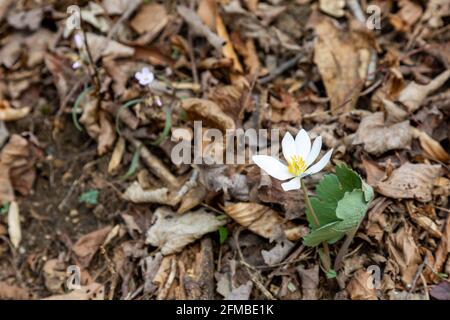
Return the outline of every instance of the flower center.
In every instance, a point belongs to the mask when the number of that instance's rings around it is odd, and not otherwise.
[[[295,176],[300,176],[306,169],[306,164],[302,157],[300,156],[294,155],[288,163],[288,172],[294,175]]]

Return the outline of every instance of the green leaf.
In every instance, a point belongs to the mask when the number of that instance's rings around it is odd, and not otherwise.
[[[120,115],[123,110],[131,107],[137,104],[145,101],[145,99],[137,98],[139,99],[134,99],[127,102],[121,106],[117,112],[115,122],[116,127],[116,131],[119,135],[121,134],[120,125]]]
[[[125,180],[133,175],[136,171],[139,165],[140,151],[140,147],[134,152],[133,157],[130,166],[125,174],[121,177],[120,176],[120,180]]]
[[[9,210],[10,204],[9,202],[5,201],[0,209],[0,215],[2,215],[7,214]]]
[[[228,237],[228,229],[224,226],[220,226],[218,230],[219,236],[219,242],[221,246],[224,242],[225,242]]]
[[[305,236],[303,241],[304,245],[309,246],[316,246],[323,242],[328,241],[331,239],[335,239],[339,240],[344,235],[335,227],[341,222],[337,221],[328,224],[317,229],[312,231],[311,233]]]
[[[80,203],[84,203],[88,204],[95,205],[98,203],[98,199],[99,191],[95,189],[91,189],[87,191],[80,195],[79,200]]]
[[[155,145],[159,145],[168,135],[170,131],[171,125],[171,108],[167,108],[165,114],[165,126],[160,136],[156,141],[151,144]]]
[[[344,164],[341,164],[336,167],[336,174],[342,187],[346,192],[351,191],[355,189],[361,189],[362,185],[362,180],[358,174],[354,171]]]
[[[91,87],[87,87],[81,92],[77,98],[71,111],[72,115],[72,119],[75,126],[79,131],[83,131],[83,129],[79,123],[78,121],[78,117],[77,115],[79,107],[82,101],[89,91],[93,90],[92,89]]]
[[[332,269],[328,271],[327,270],[326,275],[327,279],[333,279],[337,277],[337,272],[334,270]]]
[[[358,227],[373,197],[373,189],[363,181],[357,173],[344,164],[336,166],[336,174],[329,174],[323,177],[316,188],[316,197],[311,197],[310,201],[321,227],[317,227],[309,210],[307,208],[306,213],[311,229],[310,234],[304,237],[304,244],[307,246],[316,246],[325,241],[331,244],[339,240],[346,234]]]

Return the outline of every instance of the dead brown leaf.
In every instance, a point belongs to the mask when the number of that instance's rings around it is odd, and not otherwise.
[[[364,149],[368,152],[375,155],[379,155],[389,150],[409,148],[412,140],[412,131],[408,120],[394,125],[386,126],[384,122],[384,114],[381,112],[377,112],[363,118],[355,135],[352,144],[364,144]]]
[[[257,203],[247,203],[241,202],[233,204],[224,207],[224,211],[234,220],[244,227],[264,238],[272,240],[285,237],[292,241],[295,241],[299,239],[299,233],[290,234],[287,230],[292,229],[296,226],[290,222],[285,222],[283,218],[275,211],[268,207]]]
[[[209,213],[202,209],[192,212],[185,213],[181,215],[175,213],[167,207],[160,207],[155,211],[154,215],[157,220],[147,232],[146,243],[150,244],[161,249],[162,255],[168,255],[180,251],[188,244],[193,242],[208,233],[215,231],[221,226],[225,224],[227,220],[218,220],[213,214]]]
[[[112,230],[112,226],[108,226],[103,228],[96,230],[81,237],[74,245],[72,249],[76,255],[79,263],[81,267],[85,268],[85,267],[89,266],[90,262],[99,248],[102,244],[111,230]]]
[[[359,269],[361,270],[356,271],[351,280],[347,286],[346,289],[349,295],[352,300],[378,300],[374,288],[370,288],[369,285],[371,281],[371,274],[363,269]]]
[[[422,261],[420,256],[419,249],[414,239],[411,226],[405,225],[395,232],[391,233],[388,237],[387,245],[390,258],[397,264],[400,270],[402,282],[406,285],[411,285],[419,265]]]
[[[316,266],[309,268],[305,268],[302,264],[296,268],[301,280],[302,292],[303,295],[302,300],[317,300],[319,297],[318,287],[319,285],[319,265],[314,265]]]
[[[7,121],[13,121],[21,119],[25,117],[30,113],[31,109],[30,107],[14,108],[11,107],[8,101],[4,100],[0,100],[0,120]]]
[[[0,300],[28,300],[33,299],[33,295],[28,289],[9,284],[5,282],[1,281],[3,282],[0,282]]]
[[[326,17],[322,17],[315,26],[315,30],[318,36],[315,43],[314,54],[314,61],[317,65],[328,95],[330,99],[330,106],[333,113],[347,112],[353,109],[356,104],[359,94],[364,84],[370,59],[370,47],[368,38],[356,32],[339,30],[331,19]]]
[[[187,112],[193,120],[201,120],[205,121],[205,125],[210,126],[214,128],[221,128],[224,132],[228,129],[235,129],[235,124],[232,118],[225,114],[217,104],[212,101],[204,99],[192,98],[182,99],[182,108],[187,111]]]
[[[56,295],[51,296],[42,300],[104,300],[104,296],[105,292],[104,285],[95,282],[86,286],[82,286],[82,287],[66,294]]]
[[[422,148],[424,151],[426,157],[437,161],[446,162],[450,161],[450,156],[441,145],[438,141],[435,140],[426,133],[417,129],[413,128],[413,132],[414,138],[418,138]]]
[[[434,182],[441,174],[441,165],[418,164],[406,163],[399,168],[393,171],[388,179],[377,184],[376,190],[387,197],[390,197],[396,199],[416,199],[422,202],[427,202],[432,200],[432,193]]]
[[[407,107],[409,112],[412,113],[419,109],[422,104],[427,96],[433,92],[441,87],[450,77],[450,70],[446,70],[426,85],[420,85],[413,81],[408,84],[400,93],[398,99],[403,104]]]
[[[146,40],[141,42],[142,44],[151,42],[158,34],[162,31],[169,21],[169,17],[164,6],[160,4],[156,3],[152,3],[141,6],[138,12],[135,16],[130,22],[130,26],[140,35],[145,34],[140,37]]]

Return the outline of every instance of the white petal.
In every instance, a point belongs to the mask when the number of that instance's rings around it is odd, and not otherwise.
[[[322,143],[322,139],[321,136],[318,136],[314,141],[310,152],[307,159],[306,158],[306,163],[307,167],[309,166],[315,161],[319,154],[321,150]]]
[[[135,78],[140,81],[141,81],[142,77],[142,73],[140,72],[136,72],[135,74]]]
[[[298,189],[300,188],[300,184],[301,178],[299,177],[295,177],[295,178],[286,183],[282,183],[281,186],[282,187],[284,191],[288,191]]]
[[[256,164],[268,174],[273,177],[279,180],[285,180],[293,177],[293,175],[288,172],[287,166],[282,163],[278,160],[272,157],[264,155],[256,155],[252,157],[253,162]]]
[[[308,156],[310,152],[311,146],[311,141],[307,133],[304,129],[301,129],[298,133],[295,139],[296,151],[297,155],[301,156],[303,159],[307,159]]]
[[[296,147],[294,139],[292,135],[288,132],[287,132],[283,138],[282,143],[282,151],[285,158],[288,162],[291,160],[294,155],[296,155]]]
[[[307,169],[305,173],[308,174],[314,174],[320,171],[327,165],[330,160],[333,150],[334,149],[331,149],[314,165]]]

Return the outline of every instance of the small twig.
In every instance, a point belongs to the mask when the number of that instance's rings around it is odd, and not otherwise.
[[[177,267],[176,259],[177,258],[173,257],[171,259],[171,270],[167,280],[164,286],[158,294],[156,299],[159,300],[163,300],[166,298],[172,284],[175,278]]]
[[[245,269],[253,283],[254,283],[266,297],[267,299],[272,300],[276,300],[273,296],[266,288],[257,278],[254,273],[258,273],[259,275],[259,271],[254,267],[248,263],[246,262],[240,247],[239,242],[239,236],[242,229],[240,226],[236,231],[233,238],[240,258],[240,263],[247,269]]]
[[[270,74],[260,79],[259,82],[261,84],[266,84],[270,82],[275,79],[275,78],[289,69],[293,67],[294,67],[304,54],[305,53],[300,53],[298,54],[292,58],[284,62],[276,68],[270,72]]]

